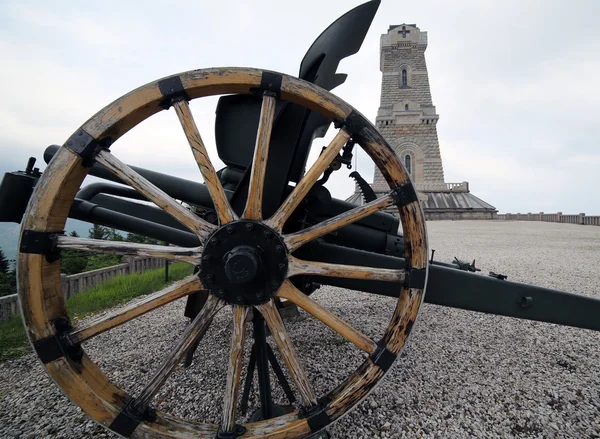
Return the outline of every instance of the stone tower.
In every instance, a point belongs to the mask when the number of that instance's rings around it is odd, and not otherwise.
[[[414,24],[391,25],[387,34],[381,35],[380,54],[380,69],[382,73],[381,99],[376,124],[379,130],[404,163],[418,189],[425,189],[429,186],[444,183],[444,177],[436,126],[439,118],[432,100],[424,52],[427,47],[427,32],[423,32]],[[373,187],[376,192],[389,190],[380,172],[376,169]]]
[[[433,105],[425,59],[425,51],[427,47],[427,33],[421,30],[414,24],[391,25],[387,33],[381,36],[380,55],[380,69],[382,73],[382,85],[380,106],[376,120],[376,126],[406,167],[416,188],[427,219],[494,219],[497,215],[497,209],[469,192],[469,182],[453,183],[445,183],[436,125],[439,118]],[[380,171],[376,167],[372,187],[377,197],[390,190]],[[360,205],[368,201],[357,185],[355,193],[347,201]],[[395,208],[390,208],[389,212],[394,212]]]

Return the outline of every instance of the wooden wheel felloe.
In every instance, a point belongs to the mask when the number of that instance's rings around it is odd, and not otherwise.
[[[384,375],[406,341],[422,301],[427,272],[427,247],[424,217],[409,177],[394,153],[371,124],[341,99],[311,84],[286,75],[253,69],[229,68],[191,71],[147,84],[116,100],[87,121],[59,150],[38,183],[24,219],[18,267],[21,306],[28,335],[47,372],[69,398],[100,424],[122,435],[134,437],[187,437],[302,438],[334,421],[363,399]],[[60,282],[60,263],[47,254],[51,247],[128,255],[147,255],[192,263],[200,267],[200,272],[132,304],[75,328],[70,326]],[[200,240],[200,247],[166,247],[67,237],[61,235],[73,199],[94,159],[187,227]],[[99,334],[201,289],[211,292],[203,310],[193,320],[139,394],[131,395],[114,385],[87,354],[81,344]],[[173,106],[212,198],[219,221],[218,227],[201,219],[116,158],[107,147],[150,115]],[[188,105],[188,100],[205,96],[230,93],[261,94],[263,100],[246,205],[240,216],[232,209],[211,162]],[[217,313],[226,305],[233,308],[233,328],[220,425],[193,423],[153,410],[151,401],[188,349],[202,338]],[[339,132],[271,218],[263,218],[261,207],[269,144],[277,97],[318,112],[340,125]],[[392,190],[377,200],[295,233],[283,234],[283,226],[290,215],[350,138],[361,146],[379,167]],[[263,315],[298,393],[301,407],[294,412],[275,418],[239,426],[237,409],[246,325],[250,308]],[[290,254],[305,244],[393,204],[397,206],[404,232],[407,270],[379,269],[357,266],[347,266],[300,260]],[[278,296],[296,304],[369,355],[363,364],[336,388],[325,395],[317,395],[273,302]],[[300,274],[398,282],[399,299],[392,318],[380,340],[372,340],[298,290],[289,279]],[[209,255],[218,245],[206,245],[222,232],[234,231],[237,226],[246,230],[227,251],[230,259],[210,277]],[[258,255],[253,249],[253,233],[258,230],[274,241],[273,248]],[[256,268],[260,258],[260,267],[277,263],[278,274]],[[237,285],[238,294],[231,296],[225,290],[223,282]]]

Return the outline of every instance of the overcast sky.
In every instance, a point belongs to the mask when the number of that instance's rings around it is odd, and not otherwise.
[[[374,121],[380,99],[379,40],[390,24],[415,23],[429,35],[429,45],[426,54],[434,104],[441,118],[437,125],[446,182],[470,181],[471,192],[505,212],[552,212],[600,214],[600,155],[598,129],[600,114],[600,1],[398,1],[384,0],[359,53],[341,63],[339,71],[350,74],[347,82],[333,91]],[[45,145],[62,144],[77,127],[106,104],[138,86],[170,74],[203,67],[242,66],[265,68],[296,75],[303,55],[322,30],[360,1],[194,1],[120,2],[3,1],[0,5],[0,159],[0,173],[23,168],[29,156],[41,157]],[[127,162],[198,180],[199,174],[173,110],[152,117],[114,144],[113,153]],[[214,153],[213,131],[215,98],[191,103],[202,134]],[[332,193],[339,198],[348,197],[355,187],[344,169],[332,180]],[[372,165],[362,153],[357,168],[369,181],[372,177]]]

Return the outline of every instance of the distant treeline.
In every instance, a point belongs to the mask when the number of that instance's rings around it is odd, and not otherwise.
[[[7,259],[1,248],[0,251],[0,297],[3,296],[16,293],[16,273],[14,265],[14,261]]]

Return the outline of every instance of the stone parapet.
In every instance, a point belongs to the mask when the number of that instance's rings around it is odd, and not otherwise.
[[[511,213],[499,214],[497,219],[509,221],[537,221],[561,223],[569,224],[590,225],[600,226],[600,216],[588,216],[584,213],[574,214],[563,214],[562,212],[552,213],[543,213],[545,212],[533,213],[530,212],[525,214],[519,213],[513,214]]]
[[[415,187],[418,191],[427,192],[469,192],[469,182],[453,183],[437,183],[423,182],[421,183],[415,183]]]

